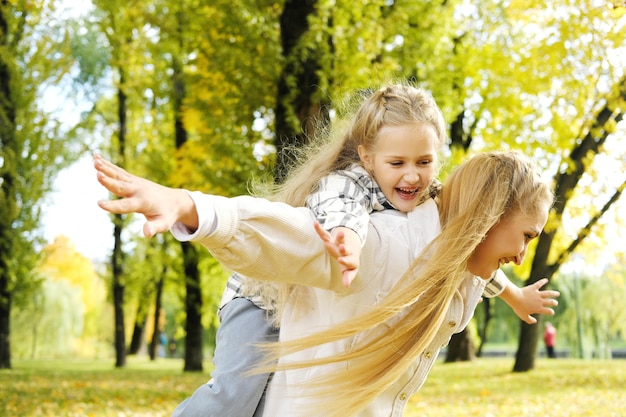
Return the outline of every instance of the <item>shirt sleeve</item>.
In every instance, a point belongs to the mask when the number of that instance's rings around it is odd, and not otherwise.
[[[497,269],[492,278],[488,281],[485,287],[483,294],[486,298],[494,298],[498,296],[503,292],[507,285],[509,281],[504,273],[501,269]]]
[[[360,238],[362,243],[366,241],[369,219],[369,215],[372,211],[371,197],[367,187],[360,174],[350,171],[337,171],[330,174],[321,180],[317,191],[313,193],[307,198],[306,206],[312,210],[316,218],[322,227],[329,232],[338,227],[346,227],[352,229]]]
[[[199,224],[197,231],[191,232],[177,224],[171,230],[174,237],[182,241],[197,241],[208,249],[223,266],[240,274],[258,279],[305,285],[339,291],[343,289],[340,266],[328,253],[314,230],[314,218],[310,210],[303,207],[295,208],[285,204],[247,196],[229,198],[199,193],[190,193],[198,211]]]

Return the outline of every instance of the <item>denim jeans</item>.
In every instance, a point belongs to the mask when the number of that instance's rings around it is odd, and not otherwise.
[[[172,417],[260,417],[263,413],[264,395],[270,374],[255,375],[244,375],[262,359],[262,355],[253,344],[260,342],[277,341],[279,331],[268,323],[265,310],[261,309],[246,298],[235,298],[227,303],[219,312],[220,324],[216,337],[216,346],[213,359],[214,367],[210,381],[197,389],[192,396],[186,399],[174,410]]]

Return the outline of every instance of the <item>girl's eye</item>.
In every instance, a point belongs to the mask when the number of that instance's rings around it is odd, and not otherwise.
[[[421,165],[422,165],[426,166],[431,164],[433,162],[430,160],[423,160],[418,163]]]
[[[389,163],[393,166],[400,166],[404,163],[401,161],[393,161]]]

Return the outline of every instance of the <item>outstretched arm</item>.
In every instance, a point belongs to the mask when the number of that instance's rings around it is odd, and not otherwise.
[[[147,218],[143,230],[146,237],[171,230],[175,238],[182,241],[194,240],[202,244],[228,269],[259,279],[294,283],[335,290],[341,289],[339,268],[335,262],[330,262],[330,256],[325,250],[312,227],[313,219],[311,211],[305,208],[295,208],[284,204],[246,196],[228,198],[165,187],[131,174],[99,156],[94,156],[94,164],[99,182],[111,192],[122,198],[117,200],[105,200],[98,202],[100,207],[112,213],[141,213]]]
[[[145,215],[146,221],[143,227],[143,232],[146,237],[151,237],[158,233],[163,233],[168,231],[174,223],[179,222],[192,231],[198,228],[198,218],[194,202],[184,190],[166,187],[131,174],[98,155],[94,155],[94,164],[98,181],[113,194],[122,198],[113,200],[102,200],[97,203],[102,209],[116,214],[139,213]]]
[[[529,324],[535,324],[538,320],[531,314],[537,314],[554,315],[554,310],[551,308],[558,305],[557,299],[560,295],[559,291],[552,290],[542,290],[541,288],[548,283],[548,279],[544,278],[534,283],[521,288],[508,281],[503,291],[500,296],[514,311],[523,321]]]

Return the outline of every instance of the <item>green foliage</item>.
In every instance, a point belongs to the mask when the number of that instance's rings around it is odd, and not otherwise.
[[[46,195],[51,189],[55,175],[75,158],[75,150],[71,147],[74,137],[65,135],[66,131],[54,101],[55,95],[45,97],[46,92],[57,92],[67,77],[72,61],[65,32],[54,15],[54,7],[48,1],[5,1],[0,4],[0,320],[0,368],[10,367],[10,341],[9,332],[11,299],[24,300],[29,294],[20,292],[38,288],[36,282],[37,278],[32,272],[36,262],[36,250],[41,243],[40,233],[38,229],[42,204]]]
[[[557,314],[555,322],[559,331],[560,346],[569,346],[572,352],[581,353],[584,358],[592,357],[611,358],[611,348],[622,342],[626,331],[626,312],[623,307],[623,301],[626,296],[626,275],[623,266],[615,264],[604,270],[600,276],[592,276],[581,271],[562,274],[558,277],[558,288],[562,294],[562,302]]]
[[[34,54],[16,53],[2,51],[0,56],[30,58],[32,62],[7,62],[11,68],[26,67],[24,78],[14,80],[21,102],[33,101],[43,68],[58,79],[72,67],[63,57],[76,57],[77,80],[100,88],[84,87],[95,102],[88,121],[72,132],[90,142],[101,142],[101,150],[133,172],[166,184],[226,195],[246,194],[251,180],[270,177],[273,163],[274,117],[279,76],[285,68],[294,68],[286,77],[294,96],[312,89],[312,98],[321,103],[343,103],[353,91],[391,80],[412,79],[432,90],[450,124],[459,121],[460,136],[453,135],[448,167],[459,163],[469,153],[489,149],[519,149],[536,158],[549,175],[571,172],[579,161],[586,171],[576,188],[557,197],[568,202],[566,214],[552,217],[546,231],[556,231],[552,259],[579,236],[596,204],[589,201],[604,201],[623,180],[617,173],[624,172],[624,122],[617,123],[615,118],[595,127],[595,117],[607,102],[617,115],[624,110],[624,54],[626,17],[621,9],[602,7],[592,0],[580,0],[557,3],[488,0],[473,4],[465,2],[316,1],[305,32],[285,63],[281,48],[280,18],[285,2],[239,0],[126,2],[97,0],[95,14],[62,30],[63,24],[45,26],[48,20],[29,20],[54,36],[36,38],[43,45]],[[29,140],[28,147],[17,149],[2,146],[0,170],[30,173],[20,204],[23,230],[31,230],[36,221],[38,193],[47,190],[60,157],[63,134],[51,121],[38,118],[32,107],[24,106],[18,137]],[[126,244],[130,256],[127,265],[129,289],[129,305],[140,301],[144,278],[155,276],[155,268],[165,265],[172,275],[166,291],[168,322],[176,326],[169,330],[180,336],[181,313],[174,305],[185,295],[176,253],[160,255],[141,243]],[[203,253],[202,267],[207,327],[216,326],[214,312],[226,274]],[[589,151],[576,161],[571,155],[588,131],[609,135],[599,157]],[[587,256],[600,258],[610,236],[601,222],[584,247]],[[127,96],[125,153],[120,156],[116,88]],[[315,66],[317,85],[295,85],[302,64],[311,61]],[[0,207],[12,215],[0,216],[15,220],[18,204],[10,201]],[[29,253],[29,240],[14,245],[13,255]],[[530,261],[514,271],[523,279],[530,275]],[[293,109],[287,109],[294,125],[306,123]],[[492,326],[518,329],[507,317],[504,323],[492,320]],[[26,155],[20,166],[12,165],[14,155]],[[13,262],[23,276],[31,269]],[[185,137],[177,137],[176,127],[184,129]],[[502,338],[515,337],[513,330],[503,333]],[[54,44],[62,54],[50,54]],[[18,19],[10,21],[11,28],[18,27]],[[11,283],[25,282],[16,279],[16,268]],[[29,153],[33,147],[47,152]]]
[[[108,346],[111,327],[108,320],[103,320],[103,316],[109,313],[104,304],[105,294],[103,283],[94,271],[92,263],[77,252],[67,238],[60,237],[44,248],[36,271],[41,283],[38,287],[29,291],[29,296],[20,301],[20,307],[12,310],[12,331],[13,353],[16,358],[92,357],[109,352]]]
[[[23,309],[14,310],[13,321],[13,351],[16,358],[71,357],[77,353],[77,341],[84,331],[84,306],[80,298],[80,290],[66,281],[58,281],[46,280],[36,293],[32,297],[32,303]]]

